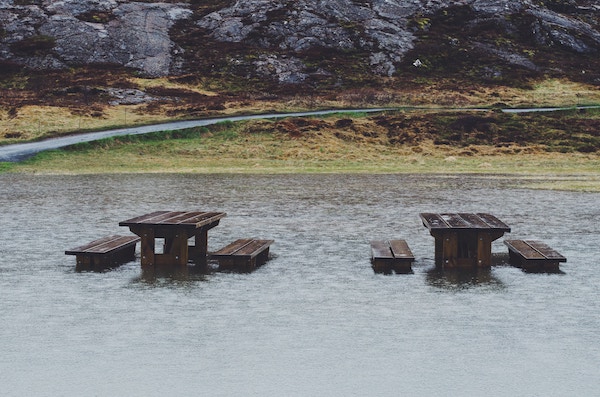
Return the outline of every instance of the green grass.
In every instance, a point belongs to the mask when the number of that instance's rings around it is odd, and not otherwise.
[[[421,133],[413,134],[412,141],[394,143],[392,133],[404,134],[404,127],[397,130],[397,123],[407,121],[408,129],[429,124],[432,119],[409,119],[406,113],[394,112],[385,119],[365,115],[341,114],[319,118],[295,118],[280,120],[256,120],[240,122],[226,122],[206,127],[111,138],[98,141],[78,144],[64,149],[44,152],[22,163],[0,163],[0,172],[50,174],[155,173],[255,173],[270,174],[293,173],[426,173],[495,175],[508,173],[516,178],[531,178],[530,186],[536,188],[600,191],[600,157],[597,152],[588,153],[569,150],[563,153],[550,145],[519,146],[469,145],[467,141],[457,141],[455,145],[435,144],[432,138],[422,140]],[[559,137],[556,146],[570,147],[571,141],[582,142],[590,138],[586,136],[573,137],[561,130],[548,132],[549,136],[542,138]],[[445,112],[435,128],[446,128],[461,117],[449,119]],[[517,116],[503,116],[509,128]],[[527,123],[518,122],[514,129],[519,132]],[[338,123],[351,118],[351,122]],[[553,182],[545,182],[547,176]]]

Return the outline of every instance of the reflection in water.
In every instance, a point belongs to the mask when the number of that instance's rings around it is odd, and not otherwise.
[[[504,288],[503,283],[498,279],[492,275],[492,269],[469,269],[443,270],[435,268],[427,272],[426,280],[429,285],[437,288],[454,291],[464,290],[475,287],[484,287],[496,290],[500,290]]]
[[[137,282],[141,282],[146,284],[155,286],[176,285],[208,281],[207,274],[199,272],[181,272],[169,270],[163,270],[155,271],[146,269],[142,269],[139,276],[132,281]]]
[[[542,266],[536,266],[536,265],[524,267],[521,268],[524,273],[533,274],[554,274],[563,275],[566,273],[560,269],[558,264],[552,264],[547,266],[540,265]]]
[[[154,283],[159,279],[170,279],[174,281],[206,281],[208,276],[215,273],[233,273],[246,274],[251,273],[265,265],[262,264],[253,269],[249,270],[246,268],[231,266],[233,267],[222,268],[217,260],[209,258],[207,261],[190,261],[187,266],[183,269],[177,266],[160,265],[156,265],[146,268],[141,267],[141,280],[148,283]],[[271,260],[273,257],[270,253],[267,260]],[[137,264],[139,267],[139,259]]]

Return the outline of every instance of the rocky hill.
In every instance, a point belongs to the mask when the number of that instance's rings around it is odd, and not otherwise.
[[[31,70],[67,70],[81,66],[122,67],[148,77],[180,75],[195,78],[235,79],[279,86],[308,88],[379,84],[386,79],[443,76],[487,82],[513,83],[532,77],[559,75],[593,84],[600,84],[600,6],[596,0],[472,0],[454,1],[432,0],[202,0],[153,2],[149,1],[95,0],[0,0],[0,67],[5,72],[20,70],[23,66]]]

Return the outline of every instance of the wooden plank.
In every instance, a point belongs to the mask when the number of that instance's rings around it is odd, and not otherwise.
[[[486,229],[490,227],[487,223],[476,214],[470,213],[459,213],[458,215],[462,218],[468,223],[470,228],[475,229]]]
[[[489,228],[502,231],[509,232],[511,231],[510,227],[493,215],[485,213],[477,213],[477,216],[482,219],[485,223],[489,225]]]
[[[414,259],[414,256],[405,240],[390,240],[389,243],[392,252],[395,258],[406,259]]]
[[[273,242],[273,240],[253,240],[249,243],[238,250],[232,255],[237,256],[249,257],[251,258],[256,256],[270,246]]]
[[[169,225],[185,223],[184,221],[198,213],[191,213],[187,211],[169,211],[159,218],[161,219],[151,220],[151,222],[157,225]],[[149,222],[144,222],[147,223]]]
[[[204,212],[173,212],[171,217],[165,219],[159,222],[159,224],[166,224],[189,225],[195,225],[201,222],[207,218],[208,213]]]
[[[87,251],[89,252],[95,252],[106,253],[136,244],[141,239],[136,236],[116,236],[113,240],[107,242],[100,247],[97,247],[92,250]]]
[[[452,228],[469,228],[471,227],[470,223],[457,214],[451,213],[443,213],[445,214],[440,214],[440,215],[448,225]]]
[[[549,260],[553,260],[561,262],[566,262],[566,258],[555,250],[544,243],[540,241],[532,240],[525,240],[525,242],[542,255]]]
[[[532,247],[526,242],[522,240],[506,240],[505,243],[508,246],[509,250],[515,251],[525,259],[528,260],[546,260],[545,256]]]
[[[82,246],[65,251],[65,254],[74,255],[82,253],[91,254],[105,254],[134,244],[141,240],[136,236],[129,236],[113,235],[111,236],[107,236]]]
[[[157,211],[152,213],[144,215],[120,222],[119,226],[137,226],[141,225],[173,227],[178,226],[189,227],[193,227],[197,228],[209,224],[216,222],[227,215],[226,213],[220,212],[183,211]]]
[[[435,213],[421,213],[420,216],[422,220],[424,225],[430,230],[439,229],[446,229],[451,228],[440,215]]]
[[[212,256],[227,256],[231,255],[240,249],[249,244],[254,240],[252,239],[239,239],[235,241],[220,249],[212,254]]]
[[[371,249],[373,258],[389,258],[393,260],[394,256],[388,242],[379,240],[377,241],[371,241]]]
[[[65,251],[65,254],[70,255],[75,255],[79,253],[85,252],[88,250],[104,244],[107,242],[111,241],[116,237],[113,235],[109,236],[106,236],[102,238],[93,241],[84,245],[73,248],[69,250]]]
[[[126,220],[119,223],[120,226],[138,225],[139,224],[148,222],[148,221],[159,217],[169,212],[170,211],[157,211],[150,213],[146,214]]]
[[[184,211],[157,211],[118,223],[122,226],[137,225],[143,224],[144,225],[151,225],[156,226],[161,225],[178,224],[181,218],[185,219],[190,217],[190,212]]]
[[[164,211],[160,213],[150,217],[143,218],[136,223],[151,226],[168,225],[173,224],[172,220],[186,214],[186,211]]]
[[[172,223],[191,225],[198,227],[217,221],[227,215],[221,212],[191,212],[186,214],[187,218],[186,219],[184,214],[176,219],[172,220]]]

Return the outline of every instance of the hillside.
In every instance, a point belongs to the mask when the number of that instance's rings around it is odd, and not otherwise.
[[[0,0],[0,113],[4,142],[34,139],[41,136],[104,126],[102,119],[114,125],[182,117],[204,117],[217,114],[267,110],[376,105],[422,105],[467,106],[598,103],[600,79],[600,6],[593,0],[468,0],[462,1],[418,0],[295,0],[244,0],[137,2],[110,0]],[[567,81],[543,96],[527,94],[544,81]],[[569,95],[562,87],[577,87]]]

